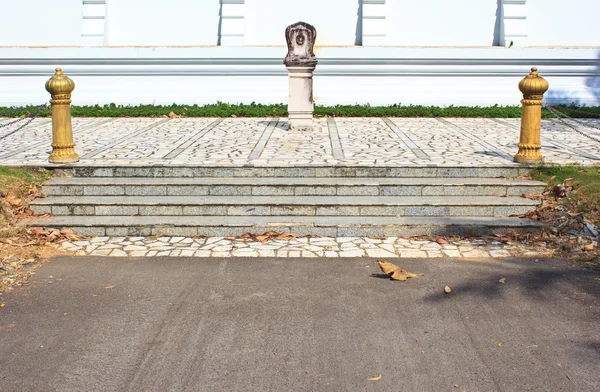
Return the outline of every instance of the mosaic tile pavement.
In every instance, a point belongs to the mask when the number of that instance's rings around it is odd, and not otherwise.
[[[520,119],[442,118],[323,118],[315,120],[315,128],[311,131],[290,131],[286,118],[280,118],[74,118],[73,125],[76,150],[81,156],[80,165],[156,165],[257,166],[356,165],[361,166],[456,165],[489,166],[514,164],[511,159],[517,151]],[[0,129],[0,165],[48,165],[47,159],[51,151],[51,120],[47,118],[36,119],[21,131],[10,134],[17,124]],[[578,163],[588,165],[600,163],[600,143],[577,133],[560,122],[550,119],[542,121],[542,151],[547,163]],[[573,123],[580,130],[598,139],[600,135],[597,129]],[[585,119],[586,123],[600,128],[600,119]],[[0,119],[1,125],[10,119]]]
[[[263,242],[230,237],[206,237],[202,238],[182,237],[163,237],[96,237],[88,240],[68,241],[59,245],[58,250],[81,255],[120,257],[288,257],[366,257],[389,258],[464,258],[539,257],[551,256],[551,250],[534,247],[511,241],[505,243],[500,241],[477,239],[462,239],[442,244],[432,240],[397,237],[302,237],[294,239],[274,240]]]

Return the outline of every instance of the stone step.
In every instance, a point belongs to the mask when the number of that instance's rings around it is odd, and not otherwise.
[[[543,182],[527,180],[498,178],[420,178],[382,177],[378,178],[368,177],[359,178],[353,177],[252,177],[200,177],[196,178],[174,177],[147,178],[141,177],[56,177],[43,184],[43,192],[48,195],[66,196],[71,195],[99,196],[118,195],[145,195],[168,196],[204,195],[372,195],[391,196],[395,195],[418,196],[458,195],[505,196],[519,196],[523,194],[540,193],[546,188]]]
[[[283,215],[308,216],[505,216],[522,214],[537,207],[539,201],[517,197],[475,196],[305,196],[148,196],[51,196],[31,201],[30,208],[39,213],[51,213],[55,215],[124,216],[138,215],[145,216],[159,215],[184,216],[279,216]]]
[[[238,167],[210,166],[195,167],[191,166],[137,166],[133,165],[123,166],[76,166],[72,167],[64,166],[57,170],[64,175],[79,177],[418,177],[439,177],[443,178],[464,177],[513,177],[530,175],[534,168],[513,164],[512,165],[460,166],[418,165],[396,166],[319,166],[315,165],[307,166],[242,166]]]
[[[156,236],[160,235],[171,236],[237,236],[248,232],[259,233],[271,230],[291,232],[301,235],[314,235],[343,237],[366,236],[441,235],[470,233],[475,234],[494,234],[508,231],[535,230],[544,226],[538,222],[516,218],[462,217],[358,217],[342,216],[338,217],[324,216],[221,216],[217,217],[203,216],[129,216],[125,217],[105,216],[65,216],[44,218],[20,224],[51,229],[70,228],[81,235],[100,236]]]

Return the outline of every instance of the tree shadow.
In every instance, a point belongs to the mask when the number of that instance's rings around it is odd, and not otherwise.
[[[596,101],[590,104],[589,100],[582,97],[575,96],[567,91],[559,89],[552,89],[551,83],[549,91],[545,94],[544,99],[548,104],[555,105],[564,105],[591,106],[600,105],[600,52],[599,50],[594,70],[591,76],[588,76],[585,80],[585,84]]]
[[[579,268],[556,268],[550,269],[542,263],[540,267],[526,268],[519,268],[519,262],[510,263],[509,265],[495,265],[493,269],[487,268],[472,274],[458,282],[452,284],[452,293],[451,298],[456,298],[468,296],[475,296],[482,299],[503,299],[507,290],[517,288],[520,294],[537,300],[546,302],[556,296],[561,297],[567,296],[575,300],[600,300],[600,287],[595,280],[600,274]],[[423,298],[428,302],[439,302],[447,300],[449,296],[443,296],[435,293]],[[507,279],[504,284],[498,281],[503,278]]]

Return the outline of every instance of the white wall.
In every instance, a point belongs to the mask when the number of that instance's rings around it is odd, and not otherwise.
[[[287,72],[282,63],[286,50],[282,47],[247,47],[237,48],[214,47],[210,48],[107,48],[3,49],[0,64],[0,106],[39,104],[50,99],[43,85],[58,65],[77,83],[72,99],[76,105],[114,103],[136,105],[142,103],[169,104],[204,104],[219,101],[234,102],[287,103]],[[461,48],[374,48],[321,48],[314,79],[314,93],[317,104],[329,105],[358,103],[376,105],[402,104],[445,105],[518,105],[521,97],[517,84],[535,65],[551,85],[546,100],[553,102],[600,105],[600,60],[595,49]]]
[[[0,0],[0,46],[70,46],[79,45],[81,38],[82,0]]]
[[[107,0],[107,28],[105,39],[106,44],[112,46],[176,46],[217,45],[220,4],[218,0]]]
[[[386,45],[411,46],[492,46],[496,19],[497,0],[386,0],[387,12],[386,22],[387,24]]]
[[[533,46],[587,46],[600,47],[600,0],[527,0],[528,45]]]
[[[245,45],[256,46],[286,45],[284,32],[287,26],[298,21],[302,21],[313,25],[317,30],[316,46],[350,46],[355,44],[359,4],[359,0],[304,0],[300,1],[284,0],[246,0],[245,31]]]

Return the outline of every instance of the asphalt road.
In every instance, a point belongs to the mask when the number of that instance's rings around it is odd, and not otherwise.
[[[122,259],[81,257],[56,259],[41,268],[29,286],[1,297],[6,306],[0,310],[0,391],[437,391],[600,391],[600,273],[574,268],[559,260],[430,260],[393,260],[408,270],[426,275],[406,282],[394,282],[380,276],[373,259],[198,259],[182,258]],[[448,295],[442,291],[447,284],[453,291]],[[367,380],[382,375],[379,381]]]

